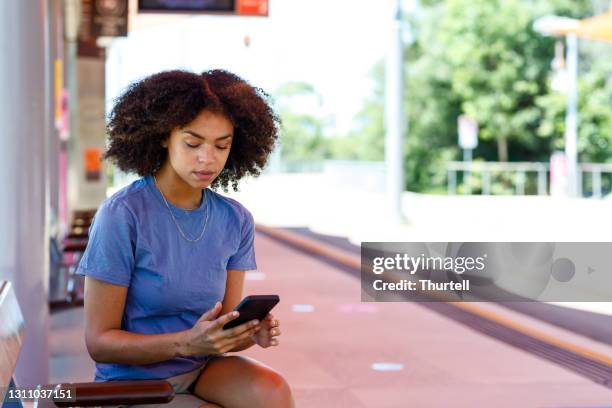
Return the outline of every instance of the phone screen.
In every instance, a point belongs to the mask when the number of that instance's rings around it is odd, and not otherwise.
[[[239,317],[224,325],[222,329],[229,329],[252,320],[256,319],[260,321],[264,319],[267,315],[280,300],[278,295],[252,295],[244,298],[234,309],[240,313]]]

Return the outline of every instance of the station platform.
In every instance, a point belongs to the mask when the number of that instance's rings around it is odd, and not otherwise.
[[[292,386],[297,407],[605,407],[612,407],[612,346],[495,305],[479,303],[477,309],[458,311],[454,305],[410,302],[360,303],[360,280],[349,264],[357,255],[328,242],[296,236],[295,232],[260,226],[255,240],[259,270],[246,276],[245,294],[278,294],[281,300],[274,313],[281,321],[280,347],[266,349],[252,348],[242,353],[257,359],[281,372]],[[93,376],[93,366],[84,345],[82,308],[58,312],[51,317],[52,382],[91,380]],[[478,313],[489,325],[466,317]],[[504,323],[512,329],[509,334],[499,330]]]

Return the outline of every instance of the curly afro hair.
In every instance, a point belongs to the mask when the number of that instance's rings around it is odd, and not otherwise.
[[[212,188],[222,187],[226,192],[230,183],[235,191],[239,180],[246,175],[259,176],[276,143],[280,121],[268,102],[269,96],[261,89],[254,87],[236,75],[223,70],[212,70],[197,74],[187,71],[175,70],[158,73],[134,83],[117,99],[107,124],[108,144],[105,157],[115,163],[121,170],[145,176],[155,173],[167,159],[167,149],[161,146],[161,142],[169,137],[172,130],[192,122],[200,112],[206,109],[226,116],[234,125],[234,139],[225,167],[212,184]]]

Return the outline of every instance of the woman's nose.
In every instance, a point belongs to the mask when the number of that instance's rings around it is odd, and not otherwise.
[[[198,162],[202,163],[214,161],[214,148],[211,146],[206,146],[206,145],[199,149],[197,153],[197,158]]]

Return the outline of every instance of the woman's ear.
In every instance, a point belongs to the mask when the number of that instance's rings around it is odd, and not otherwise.
[[[168,138],[165,139],[160,142],[160,144],[163,148],[167,148],[168,146]]]

